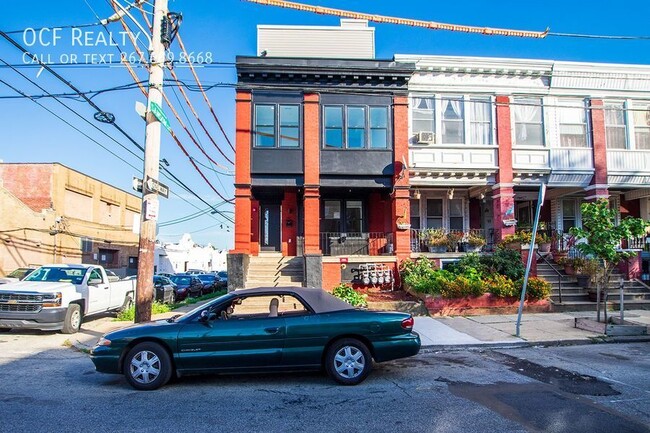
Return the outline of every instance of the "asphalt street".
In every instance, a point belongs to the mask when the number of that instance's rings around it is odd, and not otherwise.
[[[377,365],[369,378],[357,387],[338,386],[320,373],[191,377],[176,380],[155,392],[139,392],[130,388],[122,377],[96,373],[86,353],[63,346],[65,335],[35,332],[0,334],[0,432],[64,432],[69,431],[120,432],[125,431],[296,432],[525,432],[650,432],[650,343],[610,344],[480,351],[466,350],[420,354],[416,357]]]

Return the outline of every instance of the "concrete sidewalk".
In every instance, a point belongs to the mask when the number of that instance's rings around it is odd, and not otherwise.
[[[650,341],[650,336],[630,337],[607,337],[601,334],[574,328],[575,317],[594,317],[594,312],[577,312],[575,313],[539,313],[523,314],[520,337],[515,336],[517,315],[509,315],[435,317],[415,316],[414,330],[420,334],[423,349],[431,350],[460,348],[501,347],[520,347],[534,345],[586,344],[598,342],[633,341]],[[105,333],[131,325],[131,322],[115,322],[109,316],[84,323],[80,332],[76,334],[65,336],[71,344],[81,350],[88,349]],[[626,311],[626,320],[650,326],[650,311],[644,310]],[[172,312],[153,316],[154,320],[164,319],[177,314],[182,314],[200,305],[195,304],[180,308]]]
[[[594,312],[577,312],[575,313],[540,313],[523,315],[520,330],[520,337],[515,337],[517,315],[462,316],[448,317],[415,317],[414,330],[420,334],[423,348],[432,349],[475,347],[513,347],[533,345],[570,344],[585,344],[597,342],[640,340],[650,342],[650,336],[628,337],[607,337],[602,334],[574,328],[575,317],[594,317]],[[624,313],[626,320],[650,326],[650,310],[635,310]]]

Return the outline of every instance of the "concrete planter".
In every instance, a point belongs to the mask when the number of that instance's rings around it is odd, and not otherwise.
[[[443,245],[441,246],[428,246],[429,252],[432,253],[443,253],[447,252],[447,246]]]
[[[551,243],[542,243],[540,244],[539,245],[539,252],[542,253],[549,253],[551,250]]]

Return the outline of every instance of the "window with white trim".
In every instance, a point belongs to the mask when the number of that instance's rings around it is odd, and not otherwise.
[[[514,144],[524,146],[544,146],[544,131],[543,118],[542,99],[538,98],[514,98],[511,105],[514,115],[515,135]]]
[[[446,144],[461,144],[465,142],[464,125],[464,106],[462,97],[445,97],[441,99],[442,105],[441,111],[442,117],[442,142]]]
[[[588,147],[589,143],[587,139],[587,121],[585,105],[583,100],[577,101],[574,100],[570,101],[560,101],[558,109],[560,143],[560,147],[577,148],[581,148]]]
[[[412,97],[412,130],[413,134],[417,134],[422,131],[435,132],[435,112],[434,105],[435,101],[433,97]]]
[[[484,144],[488,145],[492,144],[492,107],[491,100],[487,98],[472,97],[469,101],[470,139],[467,141],[471,144]]]
[[[426,199],[426,221],[427,228],[443,228],[443,199]]]
[[[577,210],[578,202],[574,199],[563,199],[562,202],[562,215],[563,225],[562,227],[564,232],[568,232],[569,229],[577,226],[577,217],[578,213]]]
[[[449,215],[449,230],[455,230],[462,231],[464,228],[464,220],[463,203],[463,199],[448,199]]]
[[[635,148],[642,150],[650,150],[650,105],[633,105],[633,114],[632,114],[634,126]]]
[[[627,145],[627,129],[625,119],[625,109],[623,103],[606,103],[604,113],[605,120],[606,142],[607,148],[612,149],[626,149]]]

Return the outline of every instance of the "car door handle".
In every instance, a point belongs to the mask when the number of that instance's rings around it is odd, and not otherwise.
[[[274,334],[278,333],[279,329],[278,327],[268,327],[270,328],[265,328],[265,332],[269,334]]]

